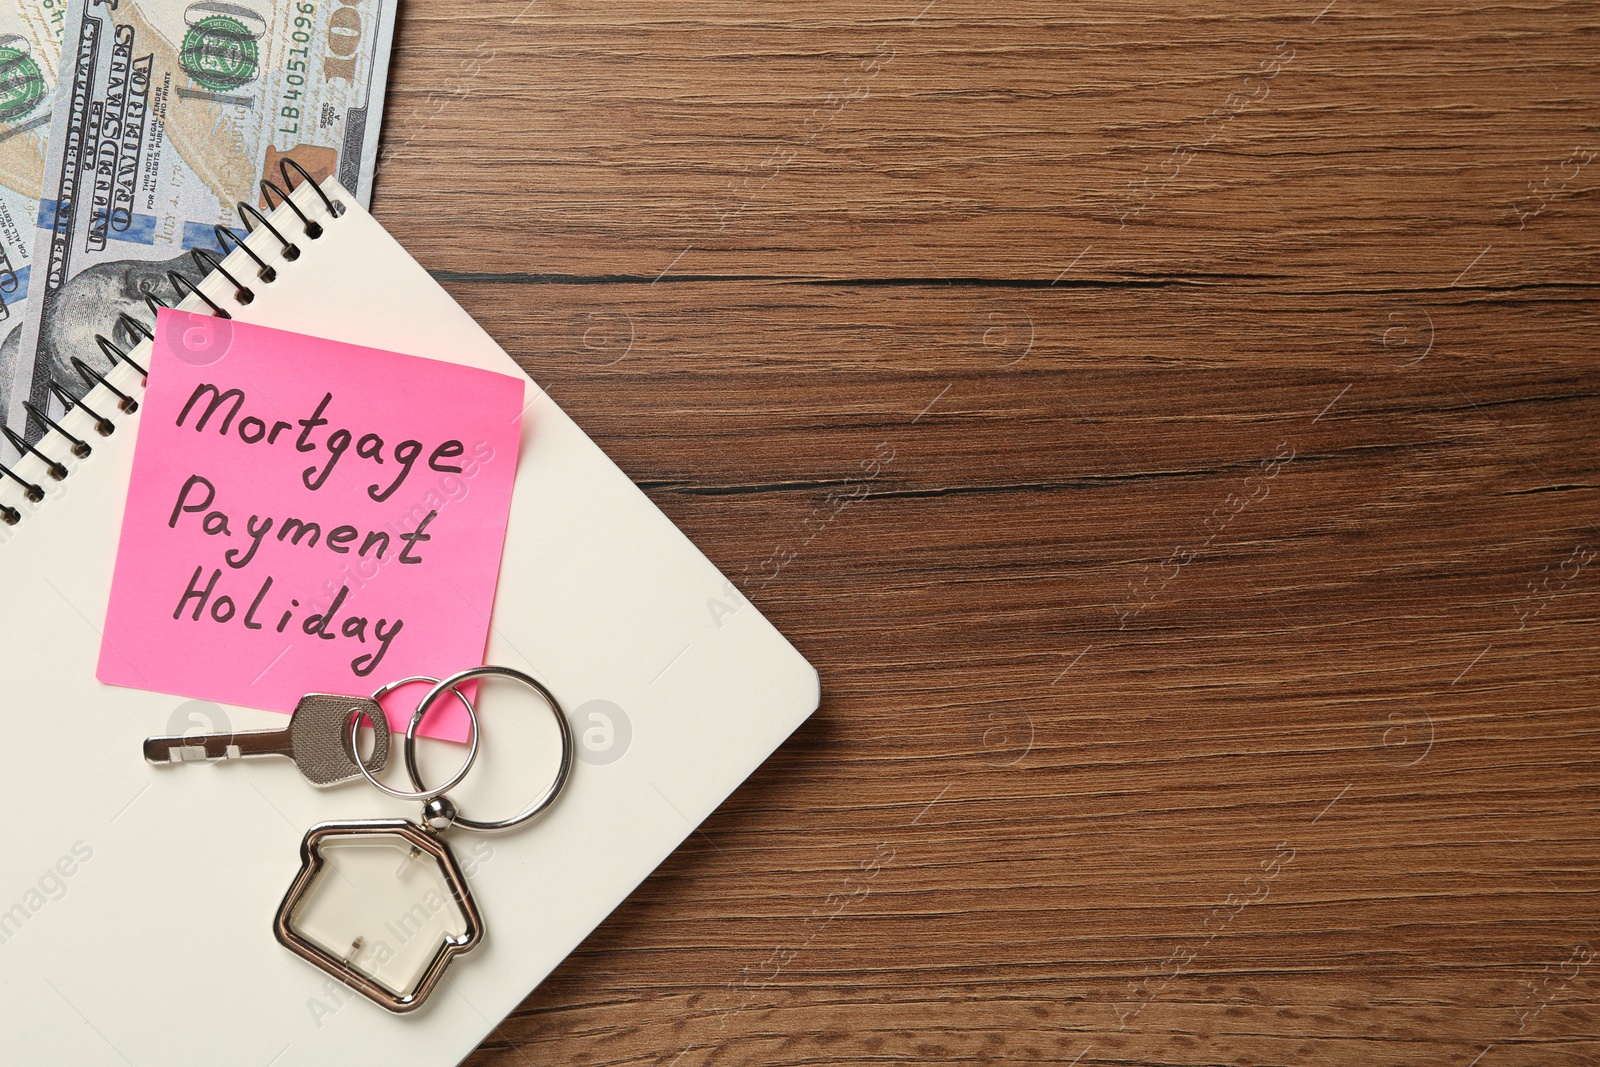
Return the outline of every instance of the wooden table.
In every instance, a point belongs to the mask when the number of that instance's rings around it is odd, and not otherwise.
[[[374,211],[821,670],[822,710],[496,1031],[471,1066],[917,1063],[1513,1065],[1595,1063],[1600,1054],[1600,859],[1596,713],[1600,372],[1600,126],[1594,4],[1506,0],[1407,6],[1360,0],[1275,5],[947,0],[791,3],[455,1],[406,5],[397,38]]]

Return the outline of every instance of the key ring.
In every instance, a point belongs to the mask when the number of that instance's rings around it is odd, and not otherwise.
[[[485,833],[508,830],[537,816],[551,805],[564,788],[571,774],[574,755],[574,745],[571,727],[560,704],[545,686],[525,673],[501,666],[485,665],[464,670],[437,682],[420,703],[407,729],[404,747],[406,768],[413,784],[419,790],[411,798],[431,801],[424,819],[437,830],[453,824]],[[421,780],[416,759],[417,730],[426,712],[446,690],[453,690],[463,682],[484,677],[501,677],[517,682],[533,690],[546,702],[559,728],[562,741],[561,762],[554,781],[526,810],[512,817],[496,821],[473,820],[462,815],[443,794],[463,778],[475,755],[478,737],[476,717],[473,712],[473,750],[465,767],[443,788],[428,791]],[[402,794],[387,789],[396,797]]]
[[[405,685],[419,683],[438,683],[414,716],[407,733],[406,752],[411,777],[419,792],[413,793],[391,787],[378,780],[357,755],[355,762],[368,782],[386,794],[399,799],[429,802],[458,785],[472,769],[478,754],[480,738],[475,710],[472,704],[453,682],[443,682],[428,676],[413,676],[383,685],[371,697],[375,703],[390,692]],[[470,746],[462,767],[441,787],[430,791],[423,787],[414,769],[415,734],[426,708],[446,689],[451,690],[466,709],[470,724]],[[352,719],[349,737],[352,752],[359,754],[359,733],[362,722],[372,720],[363,712],[358,712]]]

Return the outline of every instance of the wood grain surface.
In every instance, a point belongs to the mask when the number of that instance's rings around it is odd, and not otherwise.
[[[467,1061],[474,1066],[890,1063],[1573,1065],[1600,1061],[1600,856],[1597,748],[1600,258],[1600,8],[1557,0],[1396,5],[1363,0],[1285,4],[822,0],[790,5],[679,0],[443,0],[402,5],[374,211],[821,670],[823,708]]]

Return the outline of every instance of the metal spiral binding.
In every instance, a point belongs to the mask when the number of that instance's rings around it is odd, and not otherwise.
[[[22,437],[16,434],[7,426],[0,424],[0,431],[17,451],[19,455],[32,454],[39,458],[52,478],[57,481],[64,480],[68,472],[65,465],[39,451],[35,445],[29,443]]]
[[[245,242],[258,227],[267,231],[280,245],[279,256],[288,263],[302,256],[302,248],[290,239],[255,206],[241,201],[236,207],[245,228],[245,237],[220,224],[214,228],[218,250],[196,248],[189,251],[203,275],[199,283],[177,270],[168,271],[168,279],[180,304],[187,295],[197,297],[217,318],[232,319],[230,312],[202,291],[204,279],[216,273],[234,286],[234,301],[242,306],[252,302],[256,293],[223,265],[233,250],[241,250],[254,265],[260,284],[272,284],[280,273]],[[91,419],[94,431],[101,436],[111,436],[117,424],[84,401],[95,388],[102,387],[115,399],[118,412],[133,414],[140,405],[135,395],[112,383],[107,376],[118,363],[124,363],[144,379],[149,372],[113,339],[97,332],[94,339],[111,366],[105,371],[95,369],[78,356],[69,357],[72,367],[87,389],[77,397],[55,378],[47,381],[47,389],[66,413],[79,408]],[[28,417],[22,435],[0,421],[0,432],[21,457],[34,456],[52,481],[63,481],[70,472],[68,466],[39,447],[53,434],[67,444],[71,457],[82,460],[92,455],[92,445],[67,430],[31,400],[21,404]],[[300,222],[305,239],[316,241],[326,232],[323,222],[311,218],[290,196],[301,184],[310,183],[325,207],[327,220],[344,216],[346,205],[330,197],[301,165],[287,157],[278,164],[283,187],[264,178],[259,185],[270,214],[285,202]],[[153,326],[121,311],[115,324],[130,341],[129,349],[154,339]],[[41,503],[47,495],[43,487],[18,473],[11,465],[0,464],[0,485],[7,479],[19,485],[29,503]],[[0,523],[14,527],[24,518],[20,509],[0,502]],[[172,306],[160,295],[147,287],[141,292],[153,318],[159,308]],[[30,443],[25,430],[36,422],[43,429],[40,437]]]
[[[294,261],[300,257],[300,248],[284,237],[280,231],[263,215],[254,206],[241,201],[237,206],[241,217],[245,222],[247,233],[254,231],[252,222],[263,227],[277,239],[282,247],[281,254],[286,261]],[[268,183],[263,182],[263,187]]]
[[[140,374],[141,378],[147,378],[149,372],[114,343],[103,335],[96,334],[95,339],[102,351],[112,362],[114,366],[116,362],[125,362]],[[131,335],[136,335],[153,342],[154,337],[151,331],[140,322],[125,313],[120,313],[118,323]]]

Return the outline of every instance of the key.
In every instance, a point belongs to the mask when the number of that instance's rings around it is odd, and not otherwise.
[[[382,708],[371,698],[313,693],[301,699],[285,728],[274,730],[149,738],[143,744],[144,759],[154,764],[211,761],[273,755],[291,758],[304,777],[313,785],[323,789],[362,777],[360,768],[350,746],[350,725],[355,714],[364,714],[375,727],[373,752],[364,762],[370,773],[380,773],[386,765],[390,748],[390,731]]]

